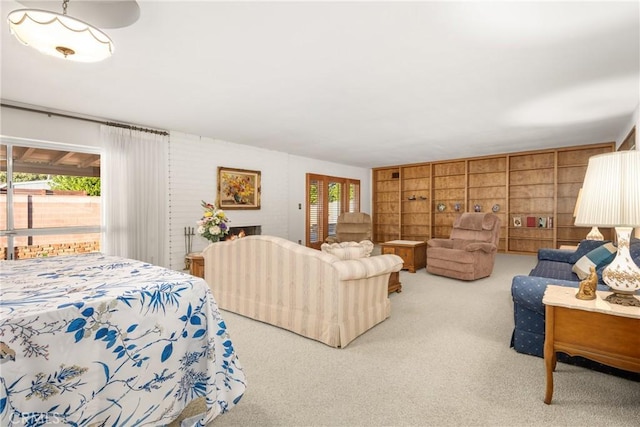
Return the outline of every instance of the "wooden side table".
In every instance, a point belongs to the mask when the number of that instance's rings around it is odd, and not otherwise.
[[[400,256],[404,261],[403,269],[407,269],[410,273],[415,273],[417,269],[424,268],[426,267],[426,253],[427,243],[423,241],[396,240],[380,243],[382,254],[394,254]]]
[[[190,274],[197,277],[204,278],[204,259],[202,253],[194,253],[187,254],[186,259],[188,260],[189,270]]]
[[[578,246],[576,245],[560,245],[559,249],[564,250],[573,250],[573,251],[577,250]]]
[[[597,299],[587,301],[574,298],[579,289],[548,284],[543,299],[545,306],[545,331],[544,358],[546,370],[546,390],[544,402],[550,405],[553,392],[553,372],[556,366],[556,353],[560,351],[571,356],[581,356],[614,367],[634,372],[640,372],[640,307],[624,306],[610,303],[604,300],[611,292],[597,291]]]
[[[399,279],[399,272],[392,272],[390,275],[388,285],[388,294],[390,294],[394,292],[401,292],[402,288],[402,285]]]

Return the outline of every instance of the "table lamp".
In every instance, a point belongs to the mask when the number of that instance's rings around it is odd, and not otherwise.
[[[597,226],[592,226],[591,231],[586,235],[585,240],[597,240],[602,241],[604,240],[604,236],[599,230]],[[582,195],[582,188],[580,188],[574,209],[573,217],[576,219]]]
[[[629,249],[631,233],[634,227],[640,226],[640,150],[631,150],[592,156],[589,160],[575,222],[577,226],[615,227],[618,247],[616,257],[604,270],[602,274],[603,280],[614,292],[605,300],[616,304],[640,306],[640,300],[633,296],[640,287],[640,269],[632,260]]]

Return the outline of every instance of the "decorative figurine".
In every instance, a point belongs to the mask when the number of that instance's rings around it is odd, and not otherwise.
[[[598,277],[594,266],[590,266],[590,273],[588,277],[580,282],[578,291],[576,294],[576,299],[587,300],[592,300],[596,298],[596,290],[598,281]]]

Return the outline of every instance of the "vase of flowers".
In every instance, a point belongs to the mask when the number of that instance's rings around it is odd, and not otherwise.
[[[227,223],[229,220],[225,213],[222,209],[218,209],[215,205],[202,201],[201,205],[204,210],[202,218],[195,223],[198,224],[197,233],[212,242],[219,242],[224,236],[228,234],[229,230]]]

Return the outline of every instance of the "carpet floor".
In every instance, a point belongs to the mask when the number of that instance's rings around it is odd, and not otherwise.
[[[554,378],[555,386],[552,405],[544,405],[545,373],[543,359],[518,353],[509,347],[513,323],[513,305],[510,294],[511,278],[517,274],[527,274],[536,262],[536,256],[499,254],[491,277],[471,282],[465,282],[432,275],[421,269],[415,273],[401,272],[402,292],[391,295],[391,317],[363,334],[343,349],[335,349],[285,330],[228,312],[222,312],[247,377],[248,390],[238,405],[215,419],[208,427],[235,426],[638,426],[640,422],[640,383],[559,362]]]

